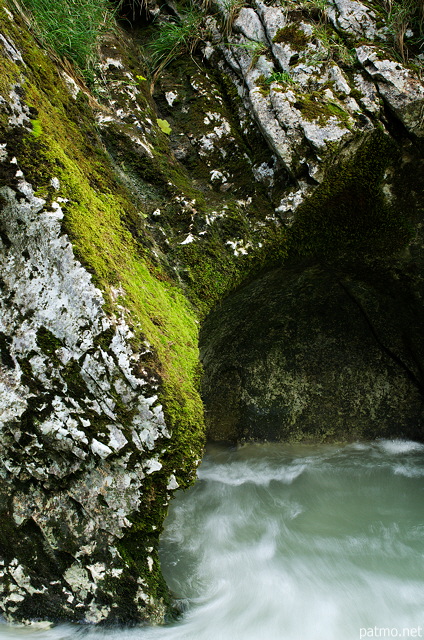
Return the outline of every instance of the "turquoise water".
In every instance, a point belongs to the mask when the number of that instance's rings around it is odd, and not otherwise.
[[[107,639],[119,635],[120,640],[294,640],[351,640],[364,637],[424,637],[424,445],[403,441],[382,441],[377,443],[328,446],[247,445],[233,450],[217,447],[209,449],[198,472],[199,480],[190,490],[178,493],[171,507],[162,539],[161,557],[164,574],[171,589],[185,610],[180,620],[170,626],[127,630],[84,630],[68,626],[36,631],[2,626],[2,640],[31,635],[37,640],[60,640],[81,635]]]

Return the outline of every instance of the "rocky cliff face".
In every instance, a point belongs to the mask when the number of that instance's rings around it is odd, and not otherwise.
[[[423,195],[423,85],[414,68],[402,65],[389,50],[391,35],[387,23],[381,21],[381,6],[349,2],[335,2],[327,5],[258,3],[240,10],[223,45],[217,18],[210,19],[216,44],[225,59],[216,63],[227,70],[241,98],[275,155],[275,165],[283,167],[288,178],[281,198],[269,219],[285,231],[286,267],[260,277],[223,301],[204,323],[201,336],[202,358],[205,369],[203,388],[209,437],[235,441],[250,439],[320,440],[401,435],[422,438],[422,278],[421,274],[422,248],[421,226]],[[225,15],[229,7],[220,4],[220,11]]]
[[[202,450],[202,411],[196,387],[197,367],[197,329],[193,312],[157,258],[154,242],[143,229],[144,215],[125,184],[120,182],[98,134],[88,100],[69,75],[55,67],[27,33],[19,17],[1,5],[3,68],[2,82],[1,291],[1,520],[1,606],[8,619],[44,618],[94,622],[163,619],[169,600],[158,566],[157,543],[170,492],[189,483]],[[97,118],[107,117],[107,109],[95,103]]]
[[[151,88],[142,52],[143,30],[104,36],[94,96],[66,64],[52,61],[31,36],[17,8],[1,3],[0,157],[2,213],[0,231],[1,469],[0,606],[8,620],[61,619],[95,622],[162,621],[171,603],[156,560],[158,539],[171,491],[192,481],[202,449],[204,427],[199,392],[198,324],[218,304],[203,328],[204,392],[210,437],[226,439],[320,439],[403,434],[421,438],[422,370],[422,153],[424,89],[416,71],[389,55],[389,35],[377,7],[338,0],[323,7],[254,3],[248,7],[214,6],[204,21],[204,40],[197,55],[176,59],[164,69]],[[165,24],[179,10],[148,7]]]

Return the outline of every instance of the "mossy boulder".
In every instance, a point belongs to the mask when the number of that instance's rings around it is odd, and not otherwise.
[[[424,313],[419,298],[388,272],[365,270],[361,276],[357,269],[352,272],[328,265],[322,266],[307,264],[276,270],[240,289],[207,318],[202,329],[202,358],[205,371],[203,389],[209,439],[233,441],[340,442],[361,439],[402,437],[422,440],[424,436],[422,406],[424,386],[422,367],[424,356],[421,334]]]

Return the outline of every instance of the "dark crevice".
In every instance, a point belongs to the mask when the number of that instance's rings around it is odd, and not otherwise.
[[[424,385],[402,359],[387,346],[381,340],[372,322],[363,306],[350,289],[340,280],[338,280],[339,285],[354,305],[358,308],[369,329],[371,334],[382,351],[391,359],[403,370],[410,381],[418,390],[424,399]]]
[[[407,140],[416,146],[419,141],[406,127],[393,110],[381,94],[379,94],[383,102],[384,116],[382,119],[384,122],[387,130],[394,139],[399,142]],[[376,83],[377,89],[378,91],[378,86]]]

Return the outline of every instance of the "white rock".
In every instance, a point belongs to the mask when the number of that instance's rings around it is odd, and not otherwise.
[[[113,453],[111,448],[95,439],[93,439],[90,445],[90,447],[93,453],[100,456],[102,458],[106,458]]]
[[[178,97],[178,95],[177,93],[173,91],[170,91],[165,93],[165,97],[168,104],[171,108],[173,105],[173,104]]]

